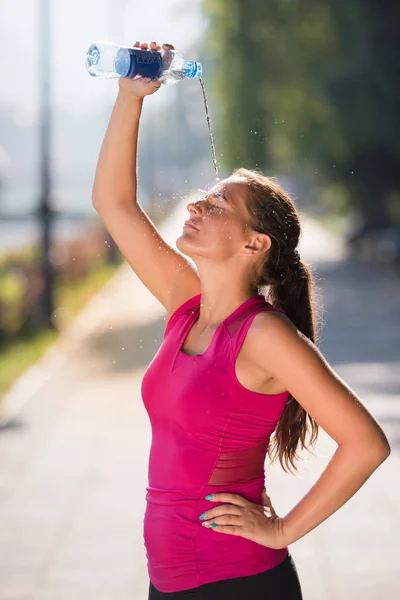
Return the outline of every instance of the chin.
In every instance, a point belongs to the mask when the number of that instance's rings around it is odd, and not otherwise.
[[[176,240],[176,247],[180,250],[181,250],[180,246],[182,246],[182,253],[184,249],[184,248],[188,246],[188,244],[186,244],[186,242],[189,238],[189,236],[186,236],[183,232]]]
[[[188,233],[184,231],[176,240],[176,241],[180,240],[189,241],[191,240],[190,233]]]

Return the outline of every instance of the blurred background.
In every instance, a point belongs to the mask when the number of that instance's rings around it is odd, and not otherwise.
[[[127,46],[142,41],[172,44],[188,58],[202,62],[220,178],[239,166],[258,168],[277,178],[292,193],[303,218],[302,254],[315,269],[321,308],[321,349],[329,361],[355,390],[381,424],[392,446],[392,455],[356,496],[326,522],[292,547],[306,599],[373,598],[400,593],[395,525],[399,525],[400,321],[400,133],[399,24],[400,4],[373,0],[350,0],[346,3],[287,0],[154,0],[150,4],[129,0],[19,0],[0,3],[0,85],[0,599],[145,598],[148,584],[141,531],[151,429],[140,399],[140,380],[162,341],[166,314],[127,266],[90,203],[96,163],[118,88],[117,81],[91,78],[85,70],[85,54],[93,40],[107,40]],[[169,243],[174,244],[187,217],[187,199],[215,180],[203,98],[199,82],[186,80],[145,99],[139,136],[138,201]],[[288,511],[313,483],[334,451],[334,442],[322,431],[317,457],[305,460],[303,478],[288,477],[271,464],[270,484],[278,513]]]

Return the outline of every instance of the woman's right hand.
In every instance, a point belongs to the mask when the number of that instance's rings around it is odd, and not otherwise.
[[[161,87],[161,83],[156,80],[153,80],[149,78],[144,78],[137,74],[134,78],[119,78],[118,82],[120,90],[131,95],[141,98],[154,94]],[[147,42],[139,43],[141,42],[137,42],[132,46],[144,50],[163,51],[174,50],[174,46],[164,43],[162,47],[154,42],[150,42],[150,49]]]

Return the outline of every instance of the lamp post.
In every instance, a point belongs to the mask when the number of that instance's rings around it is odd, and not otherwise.
[[[51,178],[50,161],[51,139],[51,98],[50,83],[51,49],[50,0],[39,0],[39,52],[40,107],[39,134],[40,169],[40,192],[38,214],[39,224],[41,231],[41,267],[43,282],[43,292],[41,298],[41,316],[42,324],[50,328],[55,328],[52,319],[54,307],[53,295],[54,287],[54,272],[51,257],[51,236],[53,220],[53,212],[51,202]]]
[[[124,31],[126,11],[126,0],[114,0],[113,2],[109,2],[108,7],[109,11],[108,15],[109,29],[110,33],[108,38],[115,43],[122,43]],[[107,263],[114,265],[118,263],[118,248],[109,232],[106,229],[107,253]]]

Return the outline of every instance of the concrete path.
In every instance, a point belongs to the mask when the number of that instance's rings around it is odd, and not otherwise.
[[[147,600],[148,580],[142,530],[151,428],[141,400],[140,388],[143,372],[161,343],[165,325],[165,312],[127,266],[123,266],[115,277],[76,320],[54,349],[18,382],[2,403],[3,427],[0,431],[0,600]],[[302,255],[314,263],[325,307],[322,348],[329,361],[350,384],[383,427],[393,448],[391,456],[344,507],[312,532],[291,546],[301,579],[305,600],[368,600],[400,597],[399,555],[396,530],[400,521],[399,451],[400,393],[400,322],[399,313],[400,281],[388,269],[355,264],[347,260],[341,243],[308,219],[304,219],[304,238],[301,244]],[[278,514],[284,514],[303,497],[327,464],[337,445],[321,429],[315,457],[307,453],[298,477],[287,475],[275,464],[267,473],[270,494]],[[187,214],[183,205],[159,228],[169,243],[175,243]]]

